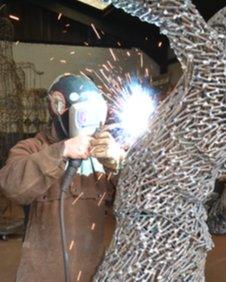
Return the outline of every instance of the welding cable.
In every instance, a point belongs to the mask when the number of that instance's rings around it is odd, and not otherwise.
[[[72,181],[73,177],[76,173],[81,164],[82,160],[78,159],[74,160],[70,159],[69,163],[64,175],[63,180],[61,184],[60,205],[60,225],[61,239],[63,256],[64,272],[65,282],[70,282],[70,281],[69,258],[66,234],[65,225],[65,217],[64,208],[65,196],[68,191],[70,185]]]

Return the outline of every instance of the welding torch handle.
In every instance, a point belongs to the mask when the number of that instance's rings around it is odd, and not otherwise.
[[[77,170],[81,165],[82,160],[80,159],[69,159],[69,165],[68,163],[69,167],[72,167]]]

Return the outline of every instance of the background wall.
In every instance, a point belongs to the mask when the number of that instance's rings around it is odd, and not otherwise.
[[[108,60],[115,66],[115,70],[121,72],[127,72],[134,73],[138,70],[144,74],[146,68],[151,76],[157,76],[159,73],[159,66],[150,58],[146,54],[142,53],[143,57],[143,68],[141,68],[141,56],[138,54],[142,52],[136,49],[112,49],[118,61],[115,62],[108,48],[90,47],[77,47],[65,45],[35,44],[31,43],[13,43],[13,52],[16,63],[21,62],[30,62],[34,64],[36,69],[41,74],[36,76],[37,87],[41,87],[48,88],[48,87],[55,77],[63,73],[78,73],[86,69],[92,69],[98,72]],[[27,73],[28,82],[33,79],[32,74]],[[95,76],[91,74],[91,75],[95,81]]]

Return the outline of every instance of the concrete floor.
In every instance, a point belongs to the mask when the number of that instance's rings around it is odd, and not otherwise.
[[[21,237],[12,237],[7,241],[0,241],[0,282],[13,282],[15,278],[16,270],[20,259],[21,251]],[[207,261],[206,270],[206,282],[226,282],[226,236],[214,236],[215,247],[212,252],[209,253]],[[28,282],[27,280],[23,282]]]
[[[21,249],[22,239],[19,237],[10,237],[8,241],[4,241],[0,240],[0,281],[3,282],[11,282],[15,281],[15,276],[18,264],[20,259],[21,253]]]

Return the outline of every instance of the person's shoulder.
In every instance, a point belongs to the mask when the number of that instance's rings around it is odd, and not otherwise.
[[[48,143],[46,139],[45,135],[43,132],[39,132],[33,137],[27,138],[20,141],[11,149],[14,150],[24,150],[32,152],[36,152],[40,150],[43,146],[48,145]]]

